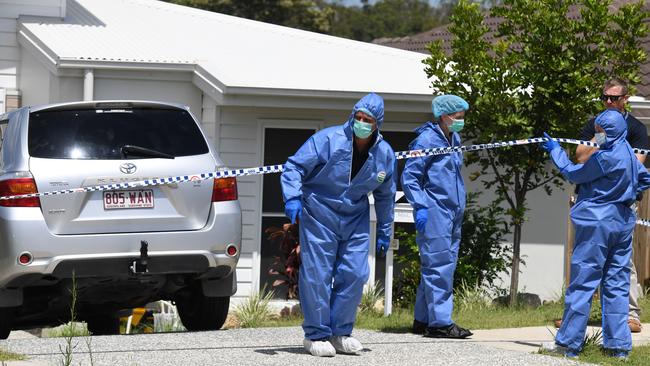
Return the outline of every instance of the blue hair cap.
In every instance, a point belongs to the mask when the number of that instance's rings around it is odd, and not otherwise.
[[[469,108],[469,104],[462,98],[458,96],[454,95],[441,95],[436,97],[432,101],[432,112],[436,120],[440,118],[443,115],[447,115],[455,113],[462,111],[467,111]]]

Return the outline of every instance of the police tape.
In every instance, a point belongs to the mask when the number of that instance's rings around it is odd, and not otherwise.
[[[639,225],[643,226],[650,227],[650,221],[645,219],[637,219],[636,224]]]
[[[219,170],[214,172],[191,174],[193,175],[174,176],[130,182],[117,183],[51,191],[9,196],[0,196],[0,200],[7,200],[42,197],[57,195],[87,192],[107,191],[134,188],[199,181],[203,180],[278,173],[283,171],[284,165],[275,165],[229,170]],[[533,144],[547,142],[548,138],[534,138],[461,146],[441,147],[417,150],[401,151],[395,153],[396,159],[405,159],[448,154],[458,152],[467,152]],[[563,138],[552,138],[558,142],[595,147],[599,145],[594,142]],[[638,149],[633,149],[635,154],[650,154],[650,150]]]

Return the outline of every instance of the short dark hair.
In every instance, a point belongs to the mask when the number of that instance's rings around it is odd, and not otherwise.
[[[619,86],[623,89],[622,90],[623,95],[627,95],[628,91],[628,85],[626,81],[620,78],[616,77],[609,79],[603,84],[603,91],[612,87]]]

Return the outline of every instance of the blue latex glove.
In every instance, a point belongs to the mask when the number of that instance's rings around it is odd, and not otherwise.
[[[291,220],[291,224],[296,224],[296,218],[300,219],[301,217],[302,206],[300,198],[291,199],[285,203],[285,215]]]
[[[423,233],[428,219],[428,212],[426,208],[421,208],[416,211],[416,220],[415,224],[416,226],[416,230],[421,233]]]
[[[543,143],[542,142],[542,147],[548,152],[550,153],[553,150],[560,147],[559,143],[551,138],[546,132],[544,132],[543,136],[549,139],[549,140]]]
[[[390,242],[390,237],[383,235],[385,234],[377,233],[376,254],[379,257],[383,257],[385,256],[389,246]]]

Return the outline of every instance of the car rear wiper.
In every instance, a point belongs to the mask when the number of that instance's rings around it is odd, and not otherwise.
[[[129,155],[142,156],[160,158],[170,159],[174,159],[175,156],[166,153],[151,149],[134,145],[123,145],[120,150],[122,155],[126,157]]]

